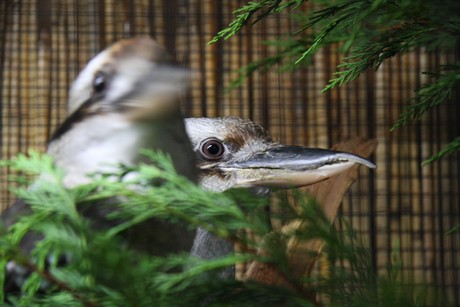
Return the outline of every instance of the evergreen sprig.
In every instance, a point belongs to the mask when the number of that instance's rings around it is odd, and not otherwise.
[[[287,63],[282,66],[295,69],[298,64],[309,61],[320,48],[338,42],[338,46],[345,56],[331,79],[321,92],[325,92],[354,80],[368,69],[378,69],[383,62],[394,56],[419,48],[430,52],[439,50],[448,51],[455,51],[460,41],[460,2],[456,1],[402,0],[343,0],[339,1],[325,0],[316,0],[312,6],[314,10],[303,13],[300,5],[307,1],[264,1],[252,2],[235,11],[236,18],[228,27],[222,30],[213,38],[212,43],[220,39],[227,39],[240,31],[243,26],[248,25],[251,18],[256,12],[262,12],[254,19],[254,23],[269,15],[280,13],[289,7],[293,7],[290,15],[295,23],[299,24],[299,28],[291,33],[286,33],[290,44],[278,49],[276,54],[249,64],[241,69],[237,78],[230,83],[230,89],[241,85],[245,79],[257,70],[266,70],[281,63]],[[416,119],[435,106],[448,101],[453,91],[458,90],[457,78],[460,71],[458,64],[451,64],[439,68],[450,67],[439,78],[418,90],[412,100],[413,104],[403,113],[392,127],[392,131]],[[457,149],[455,140],[443,150],[424,162],[424,166],[435,157],[439,158]],[[276,40],[270,44],[282,46],[284,40]]]
[[[138,171],[138,179],[123,184],[119,181],[113,181],[114,175],[95,178],[94,183],[77,187],[73,189],[66,189],[62,184],[62,172],[54,167],[50,157],[32,152],[28,159],[24,154],[11,161],[2,163],[27,174],[40,174],[29,189],[25,186],[14,190],[18,196],[30,205],[31,213],[22,217],[0,238],[1,256],[4,264],[6,260],[12,260],[33,272],[23,287],[24,294],[18,300],[19,305],[27,305],[37,302],[37,292],[44,283],[51,285],[51,289],[69,294],[56,296],[53,291],[45,300],[49,303],[65,299],[67,304],[102,305],[148,305],[156,301],[161,302],[161,298],[178,285],[178,280],[182,280],[181,275],[167,274],[169,270],[183,266],[189,261],[196,264],[193,269],[187,270],[188,282],[205,270],[210,271],[241,261],[244,257],[230,256],[215,262],[201,263],[185,255],[165,258],[148,257],[121,244],[114,228],[102,231],[95,229],[91,222],[79,213],[78,204],[113,197],[125,197],[117,213],[113,218],[121,218],[130,226],[140,223],[148,216],[162,217],[168,211],[168,218],[184,218],[186,213],[177,214],[178,207],[184,212],[184,191],[187,191],[189,205],[197,207],[216,201],[215,206],[222,199],[220,216],[230,215],[232,221],[246,219],[239,208],[224,195],[205,192],[175,173],[170,160],[163,155],[155,155],[156,166],[149,167],[144,164]],[[42,234],[43,238],[38,243],[30,255],[23,254],[17,247],[22,237],[31,231]],[[58,259],[66,254],[71,254],[71,262],[65,267],[58,267],[56,261],[47,269],[47,260],[51,258]],[[149,179],[165,180],[163,184],[152,193],[144,183]],[[169,205],[178,205],[172,212],[165,208]],[[211,212],[205,219],[214,219],[215,215]],[[150,207],[140,204],[151,202]],[[43,302],[46,298],[40,297],[39,301]],[[149,214],[142,214],[147,210]],[[0,269],[4,272],[5,266]],[[200,212],[201,216],[207,214]]]
[[[7,296],[0,290],[2,302],[18,306],[176,306],[180,305],[313,306],[312,301],[302,293],[273,285],[267,285],[249,281],[225,280],[218,277],[219,270],[239,262],[258,260],[278,268],[299,289],[306,285],[333,305],[352,306],[364,305],[383,306],[390,289],[403,289],[393,303],[404,301],[407,306],[417,306],[412,298],[418,293],[415,288],[403,288],[403,281],[376,277],[369,261],[368,253],[349,227],[346,232],[335,231],[315,200],[298,193],[294,195],[295,209],[283,194],[277,193],[278,203],[288,211],[273,217],[281,223],[299,221],[306,226],[290,234],[277,232],[269,226],[266,215],[268,200],[257,198],[242,191],[219,193],[206,192],[177,174],[169,158],[161,153],[146,153],[153,163],[133,168],[122,167],[119,173],[94,175],[92,183],[68,189],[62,183],[62,172],[54,166],[51,157],[31,152],[30,156],[20,155],[15,159],[0,163],[27,175],[36,175],[31,186],[24,185],[14,190],[18,196],[29,203],[31,210],[0,235],[0,281],[5,282],[6,264],[12,260],[31,271],[20,292]],[[249,251],[211,260],[201,260],[184,253],[161,256],[153,256],[132,247],[118,233],[146,220],[149,217],[175,222],[187,222],[192,229],[199,225],[207,228],[214,233],[244,244],[249,244]],[[324,241],[329,263],[329,273],[300,279],[290,278],[286,242],[291,238],[302,240],[320,239]],[[106,219],[116,219],[119,223],[107,228],[97,227],[92,219],[81,214],[81,205],[102,206],[107,199],[117,200],[109,203],[117,209]],[[30,255],[19,248],[21,238],[32,233],[41,235]],[[241,229],[249,229],[265,240],[250,240],[241,235]],[[253,254],[262,244],[265,252],[263,257]],[[67,263],[63,266],[59,260],[65,258]],[[135,172],[136,176],[126,176]],[[339,263],[348,263],[345,267]]]
[[[229,255],[219,259],[204,261],[193,257],[185,253],[161,257],[148,255],[127,245],[118,234],[143,222],[150,217],[175,223],[187,222],[190,228],[205,227],[216,234],[252,246],[252,250],[258,249],[254,241],[235,233],[241,229],[248,229],[260,236],[271,231],[264,213],[267,201],[253,196],[243,191],[224,193],[207,192],[176,173],[169,157],[159,153],[145,153],[154,163],[132,168],[122,166],[119,174],[94,174],[92,183],[69,189],[62,184],[62,172],[54,166],[51,157],[31,152],[29,157],[21,155],[10,161],[1,163],[27,175],[36,175],[31,186],[24,185],[14,190],[21,199],[29,204],[30,209],[0,236],[0,275],[5,283],[6,262],[13,260],[32,273],[25,282],[20,296],[0,297],[8,302],[23,306],[64,304],[68,306],[111,306],[120,305],[133,306],[199,304],[206,300],[248,303],[256,298],[256,302],[306,301],[299,296],[282,289],[268,291],[265,287],[216,278],[220,269],[238,262],[253,260],[268,261],[253,254]],[[105,206],[103,200],[110,200],[110,208],[117,208],[107,215],[107,219],[118,222],[107,229],[98,227],[91,218],[82,215],[82,205]],[[37,234],[40,239],[30,254],[25,253],[18,247],[23,237],[32,233]],[[68,259],[66,266],[59,265],[58,259]],[[245,203],[243,208],[236,204]],[[233,292],[242,294],[234,297]],[[136,176],[126,176],[135,172]]]
[[[284,41],[267,41],[265,44],[275,47],[280,51],[276,54],[257,61],[254,61],[245,66],[241,67],[237,72],[238,76],[235,79],[231,80],[226,90],[228,91],[241,86],[247,78],[251,76],[254,72],[259,71],[265,72],[276,65],[281,64],[280,70],[285,71],[294,69],[295,64],[288,60],[289,59],[298,58],[303,52],[304,46],[312,40],[306,39],[288,39]]]
[[[307,0],[262,0],[258,2],[250,2],[242,7],[234,11],[233,13],[235,16],[235,20],[230,23],[228,27],[218,32],[216,36],[212,38],[209,44],[215,43],[221,39],[226,40],[233,36],[241,30],[245,25],[249,23],[250,19],[257,13],[259,13],[255,18],[254,23],[269,15],[274,14],[281,12],[287,8],[291,7],[295,8],[301,5],[301,4]]]
[[[321,92],[325,92],[354,80],[369,68],[377,70],[384,61],[398,54],[404,53],[412,47],[419,46],[419,42],[417,42],[417,38],[422,35],[437,30],[434,28],[425,28],[418,25],[411,24],[407,24],[396,30],[391,30],[383,35],[376,41],[370,41],[363,45],[353,49],[350,56],[344,58],[342,63],[338,65],[339,72],[334,73],[334,78],[330,80],[328,84]]]
[[[426,84],[416,91],[416,95],[411,99],[412,104],[408,106],[406,111],[401,114],[391,129],[391,131],[406,125],[411,121],[418,119],[430,109],[438,105],[449,101],[454,91],[460,84],[460,64],[455,64],[453,65],[442,65],[436,73],[428,73],[434,80],[431,82]]]
[[[431,157],[422,162],[423,166],[424,165],[430,164],[442,158],[447,155],[455,153],[460,151],[460,137],[456,137],[453,141],[449,143],[440,151]]]
[[[413,120],[417,120],[430,110],[439,105],[450,101],[453,93],[459,89],[460,81],[460,65],[456,63],[451,65],[443,65],[434,73],[428,73],[434,80],[424,85],[415,92],[415,96],[411,100],[412,104],[407,107],[406,111],[402,112],[397,120],[391,128],[390,132],[408,124]],[[428,165],[442,158],[447,155],[460,151],[460,137],[458,137],[449,143],[441,150],[432,156],[422,162],[422,165]]]

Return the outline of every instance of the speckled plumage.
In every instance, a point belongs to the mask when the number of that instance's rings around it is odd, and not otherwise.
[[[250,157],[256,152],[276,146],[267,130],[254,122],[236,117],[225,117],[223,118],[186,118],[185,121],[187,132],[192,143],[197,159],[197,164],[200,171],[199,176],[199,181],[202,187],[208,190],[218,192],[224,191],[231,188],[235,185],[235,178],[229,174],[219,169],[218,164],[223,161],[237,161],[246,159]],[[198,228],[191,252],[192,255],[205,259],[213,259],[225,256],[234,251],[233,243],[212,234],[203,228]],[[204,159],[200,151],[200,147],[205,140],[210,138],[215,138],[220,140],[225,146],[225,151],[222,158],[217,161],[211,161]],[[220,272],[221,278],[234,278],[235,274],[235,267],[228,267]]]
[[[268,131],[261,126],[249,120],[245,120],[237,117],[223,117],[219,118],[186,118],[185,121],[187,132],[192,143],[196,155],[198,168],[200,169],[199,176],[200,184],[206,189],[214,191],[223,191],[235,186],[235,178],[220,169],[217,165],[223,162],[237,162],[246,160],[250,158],[256,153],[277,146],[277,143],[273,141]],[[200,152],[199,148],[207,138],[215,138],[221,140],[225,147],[225,153],[219,160],[211,161],[204,159]]]

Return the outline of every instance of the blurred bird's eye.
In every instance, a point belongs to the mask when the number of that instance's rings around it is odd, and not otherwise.
[[[99,74],[96,74],[93,80],[93,89],[95,93],[100,93],[105,90],[106,86],[106,75],[102,73],[97,73]]]
[[[203,142],[200,149],[201,153],[206,159],[213,160],[219,159],[224,154],[225,150],[225,148],[223,144],[220,140],[212,138],[207,140]]]

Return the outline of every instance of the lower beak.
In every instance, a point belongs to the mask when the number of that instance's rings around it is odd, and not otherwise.
[[[348,153],[316,148],[308,148],[297,146],[285,146],[281,145],[257,154],[243,162],[228,162],[220,165],[220,169],[233,176],[237,187],[271,186],[283,188],[306,186],[321,181],[338,174],[350,168],[356,164],[361,164],[371,168],[376,168],[375,164],[366,159],[356,155]]]

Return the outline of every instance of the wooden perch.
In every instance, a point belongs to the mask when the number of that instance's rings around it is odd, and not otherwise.
[[[282,272],[268,263],[256,262],[249,264],[247,271],[239,278],[245,281],[255,281],[272,285],[283,285],[295,291],[300,291],[306,293],[305,289],[298,289],[298,286],[290,281],[303,277],[309,276],[320,253],[324,244],[320,239],[313,239],[309,241],[300,241],[295,238],[291,238],[287,244],[287,254],[289,267],[293,275],[288,277]],[[328,179],[310,186],[306,189],[320,203],[326,216],[333,222],[337,215],[339,207],[345,194],[351,185],[357,179],[359,165],[355,165],[347,171]],[[354,138],[336,145],[332,149],[352,153],[365,157],[369,157],[377,146],[377,140],[364,140],[360,138]],[[281,233],[291,233],[304,227],[303,222],[299,221],[294,221],[281,228]],[[262,248],[256,252],[262,256],[267,252]],[[269,240],[270,234],[261,240]]]

